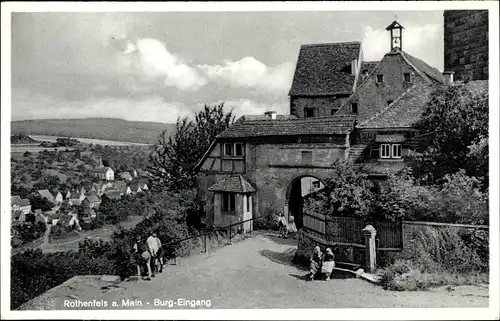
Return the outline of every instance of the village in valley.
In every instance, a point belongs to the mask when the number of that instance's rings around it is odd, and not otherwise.
[[[11,234],[13,249],[42,246],[42,238],[46,238],[46,245],[53,239],[63,243],[66,237],[74,241],[86,237],[84,232],[101,228],[106,223],[119,223],[116,219],[110,221],[109,213],[102,210],[101,204],[116,204],[123,198],[131,199],[149,191],[150,187],[144,170],[121,164],[120,169],[112,166],[105,160],[107,166],[104,166],[102,156],[97,155],[106,148],[110,155],[119,155],[119,148],[127,150],[133,147],[99,147],[82,144],[77,140],[68,138],[57,138],[57,143],[43,142],[36,142],[26,135],[21,134],[13,137],[13,146],[25,146],[26,152],[13,155],[12,162],[12,172],[17,174],[13,181],[13,191],[19,191],[19,195],[12,192],[11,199],[12,219]],[[147,149],[135,148],[142,157],[147,157]],[[28,151],[34,146],[46,148],[38,153]],[[46,150],[58,146],[60,150]]]

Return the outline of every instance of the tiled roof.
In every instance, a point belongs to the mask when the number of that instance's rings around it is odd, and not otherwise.
[[[92,195],[85,197],[87,198],[89,202],[100,202],[100,198],[96,195]]]
[[[68,198],[73,199],[79,199],[79,198],[81,194],[77,192],[72,192],[70,197]]]
[[[357,87],[362,83],[364,79],[363,77],[363,73],[367,72],[366,73],[368,76],[380,62],[381,61],[363,61],[361,65],[356,88]]]
[[[245,180],[242,175],[233,175],[227,176],[217,177],[216,182],[214,185],[208,188],[209,191],[225,192],[242,193],[248,193],[255,192],[255,190],[250,183]]]
[[[264,137],[269,136],[288,136],[315,135],[333,135],[346,134],[353,128],[356,117],[352,115],[344,115],[342,116],[308,118],[301,118],[284,120],[246,121],[240,121],[235,123],[217,137],[221,138]]]
[[[39,190],[38,193],[43,197],[49,199],[47,200],[52,200],[54,197],[50,191],[46,189],[42,190]]]
[[[128,178],[132,178],[132,177],[131,173],[127,172],[123,172],[119,174],[121,176],[119,177],[126,178],[124,177]]]
[[[436,89],[436,85],[418,85],[411,88],[402,95],[396,100],[373,117],[367,120],[359,125],[360,128],[390,128],[411,127],[422,115],[425,110],[431,94]],[[488,91],[488,80],[483,80],[481,81],[472,81],[464,84],[473,97]],[[455,83],[452,85],[457,86],[462,83]]]
[[[22,206],[26,206],[30,205],[30,203],[29,199],[21,199],[21,201],[20,205]]]
[[[94,169],[94,172],[99,173],[105,173],[110,169],[112,168],[109,167],[101,167]]]
[[[19,210],[17,210],[13,212],[12,215],[13,217],[17,219],[21,216],[23,212]]]
[[[110,199],[119,199],[121,198],[121,194],[120,191],[110,190],[104,193],[105,196]]]
[[[375,140],[375,142],[390,143],[404,142],[405,140],[405,139],[404,135],[398,134],[387,135],[381,134],[377,134]]]
[[[18,195],[14,195],[12,196],[11,197],[11,205],[20,205],[22,200],[20,196]]]
[[[431,66],[425,62],[420,59],[413,56],[403,51],[400,51],[401,55],[412,65],[420,72],[423,73],[429,78],[442,84],[444,84],[445,79],[441,72],[436,68]]]
[[[299,54],[297,64],[291,89],[289,95],[320,95],[351,94],[354,86],[355,76],[351,74],[351,60],[359,58],[361,46],[361,42],[346,42],[342,43],[333,43],[302,45]]]
[[[269,121],[274,120],[267,115],[244,115],[236,120],[236,122],[241,121]],[[296,119],[298,118],[294,115],[276,115],[276,120],[283,120]]]

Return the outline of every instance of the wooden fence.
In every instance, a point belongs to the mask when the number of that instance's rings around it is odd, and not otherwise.
[[[472,225],[430,222],[408,221],[399,222],[383,221],[374,221],[361,218],[345,217],[332,217],[319,214],[303,213],[304,231],[309,235],[331,244],[345,245],[364,246],[363,228],[370,224],[374,226],[377,232],[377,251],[401,251],[407,243],[418,235],[422,231],[426,229],[436,229],[453,228],[459,230],[463,230],[478,229],[488,231],[489,227],[485,225]]]
[[[402,222],[377,221],[367,220],[362,218],[344,217],[331,217],[320,214],[303,213],[304,228],[307,233],[313,237],[322,239],[329,243],[334,243],[340,245],[364,245],[363,229],[369,224],[373,225],[377,231],[378,246],[378,250],[391,250],[395,251],[403,249],[403,243]]]

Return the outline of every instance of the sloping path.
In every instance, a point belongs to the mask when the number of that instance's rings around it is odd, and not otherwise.
[[[121,305],[122,300],[141,301],[142,305],[133,308],[148,309],[156,308],[163,309],[168,307],[154,306],[154,300],[159,299],[168,304],[168,299],[175,302],[179,299],[194,300],[211,300],[211,308],[373,308],[414,307],[488,307],[488,288],[472,286],[458,287],[450,292],[443,289],[426,292],[396,292],[384,290],[380,287],[348,275],[335,274],[331,281],[305,281],[306,271],[302,271],[290,264],[291,252],[295,246],[293,240],[282,240],[270,234],[258,234],[251,238],[216,250],[208,254],[201,254],[178,260],[178,265],[165,266],[164,272],[158,275],[151,281],[130,281],[122,283],[122,287],[106,293],[94,293],[88,297],[80,297],[81,300],[103,299],[109,302],[116,301],[120,304],[120,308],[128,308]],[[173,308],[187,308],[174,305]]]

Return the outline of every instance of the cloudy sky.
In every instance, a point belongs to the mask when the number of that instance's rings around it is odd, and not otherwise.
[[[363,41],[364,60],[379,60],[389,49],[389,37],[385,29],[396,16],[405,29],[403,37],[403,49],[442,70],[443,66],[443,11],[407,12],[323,12],[252,12],[104,13],[12,13],[12,119],[110,117],[141,121],[175,122],[177,117],[190,115],[204,104],[223,101],[238,114],[259,114],[272,109],[284,114],[288,113],[288,95],[299,50],[301,44],[350,41]]]

